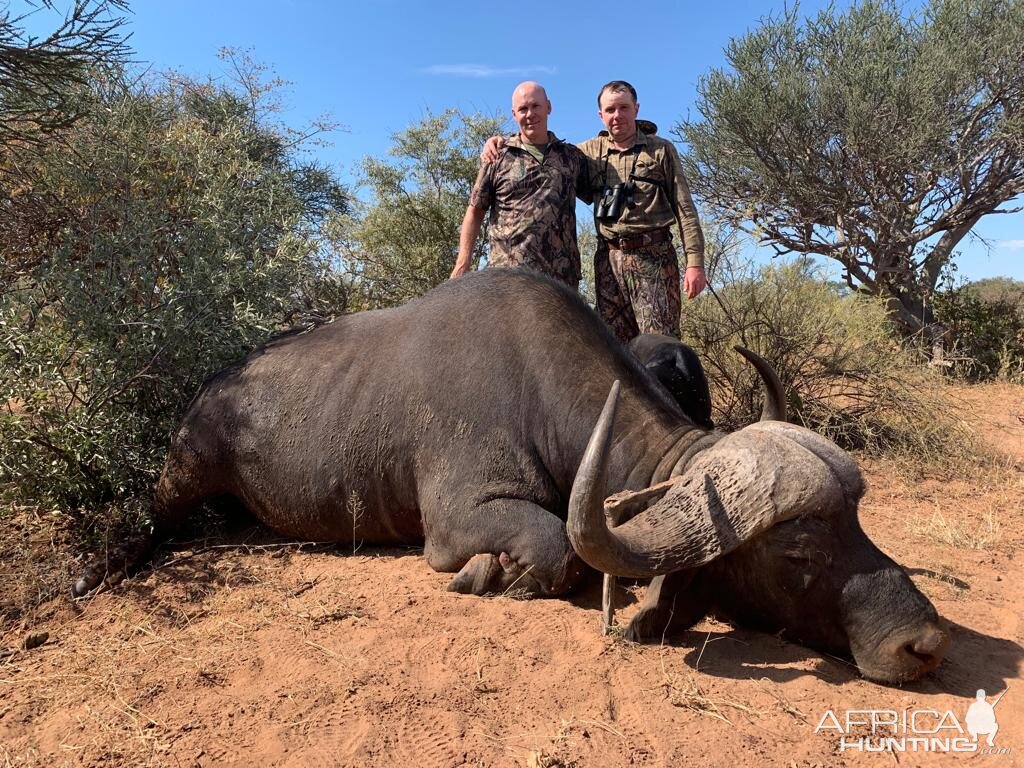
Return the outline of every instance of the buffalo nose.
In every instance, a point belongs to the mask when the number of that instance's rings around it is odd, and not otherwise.
[[[904,650],[910,655],[920,659],[923,666],[919,673],[923,674],[938,666],[945,654],[950,642],[948,633],[936,625],[930,623],[924,627],[905,643]]]

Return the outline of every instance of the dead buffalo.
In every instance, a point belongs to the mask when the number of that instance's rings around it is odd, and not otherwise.
[[[274,340],[204,384],[172,442],[154,497],[154,534],[129,542],[86,570],[75,589],[80,593],[98,585],[107,575],[134,568],[203,498],[233,494],[270,528],[305,540],[422,543],[430,567],[457,574],[448,588],[467,593],[563,594],[579,582],[587,563],[608,573],[636,577],[659,576],[631,632],[640,639],[666,623],[673,600],[678,627],[711,610],[829,652],[853,656],[865,676],[888,681],[914,679],[937,665],[948,643],[934,609],[899,567],[872,544],[857,523],[857,505],[864,488],[857,466],[846,453],[814,433],[785,423],[762,422],[726,436],[695,427],[578,296],[557,283],[519,271],[489,270],[453,280],[400,308],[349,315],[311,331]],[[617,527],[608,529],[600,506],[606,491],[638,491],[674,476],[682,477],[662,498]],[[614,425],[606,397],[617,380],[618,403]],[[777,387],[768,403],[782,403]]]

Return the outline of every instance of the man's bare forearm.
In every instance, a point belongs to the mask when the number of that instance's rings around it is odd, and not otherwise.
[[[467,208],[460,231],[459,250],[457,260],[451,275],[452,279],[469,271],[472,254],[475,243],[481,229],[485,211],[471,204]]]

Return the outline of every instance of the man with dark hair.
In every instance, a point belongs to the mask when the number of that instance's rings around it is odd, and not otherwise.
[[[704,258],[704,238],[677,151],[671,142],[644,131],[636,124],[639,108],[635,88],[625,81],[612,81],[601,88],[598,97],[599,113],[606,130],[579,145],[589,159],[594,187],[605,190],[594,210],[599,243],[595,257],[595,289],[599,313],[624,343],[640,333],[660,333],[678,337],[681,305],[679,263],[671,235],[672,224],[678,223],[687,260],[682,286],[689,299],[695,298],[705,287]]]
[[[451,277],[455,278],[469,271],[473,246],[480,231],[485,212],[490,209],[488,267],[528,267],[561,281],[578,291],[581,270],[576,235],[575,195],[586,194],[590,183],[588,161],[578,148],[559,139],[547,129],[551,106],[543,87],[534,82],[523,82],[513,91],[512,114],[519,127],[519,133],[505,142],[505,152],[482,165],[473,188],[460,233],[459,253]]]
[[[639,107],[634,86],[618,79],[603,86],[598,95],[599,114],[607,130],[578,146],[589,159],[590,189],[582,190],[581,199],[596,198],[595,219],[599,240],[595,261],[595,287],[598,311],[620,340],[626,342],[643,332],[678,336],[681,305],[678,256],[672,241],[671,226],[678,222],[687,261],[682,283],[688,298],[694,298],[707,286],[704,270],[704,238],[677,151],[671,142],[656,136],[656,125],[637,119]],[[488,139],[481,157],[485,162],[497,160],[504,141],[500,136]]]

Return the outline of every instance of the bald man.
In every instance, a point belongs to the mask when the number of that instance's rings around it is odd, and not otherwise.
[[[586,158],[578,148],[562,141],[547,129],[552,108],[544,88],[537,82],[524,82],[517,86],[512,95],[512,114],[519,128],[518,134],[505,140],[505,151],[493,162],[484,163],[480,168],[462,224],[458,257],[451,275],[453,279],[469,271],[473,247],[480,232],[486,211],[490,211],[488,268],[526,267],[560,280],[577,291],[580,279],[580,259],[576,237],[575,196],[591,203],[590,175]]]

